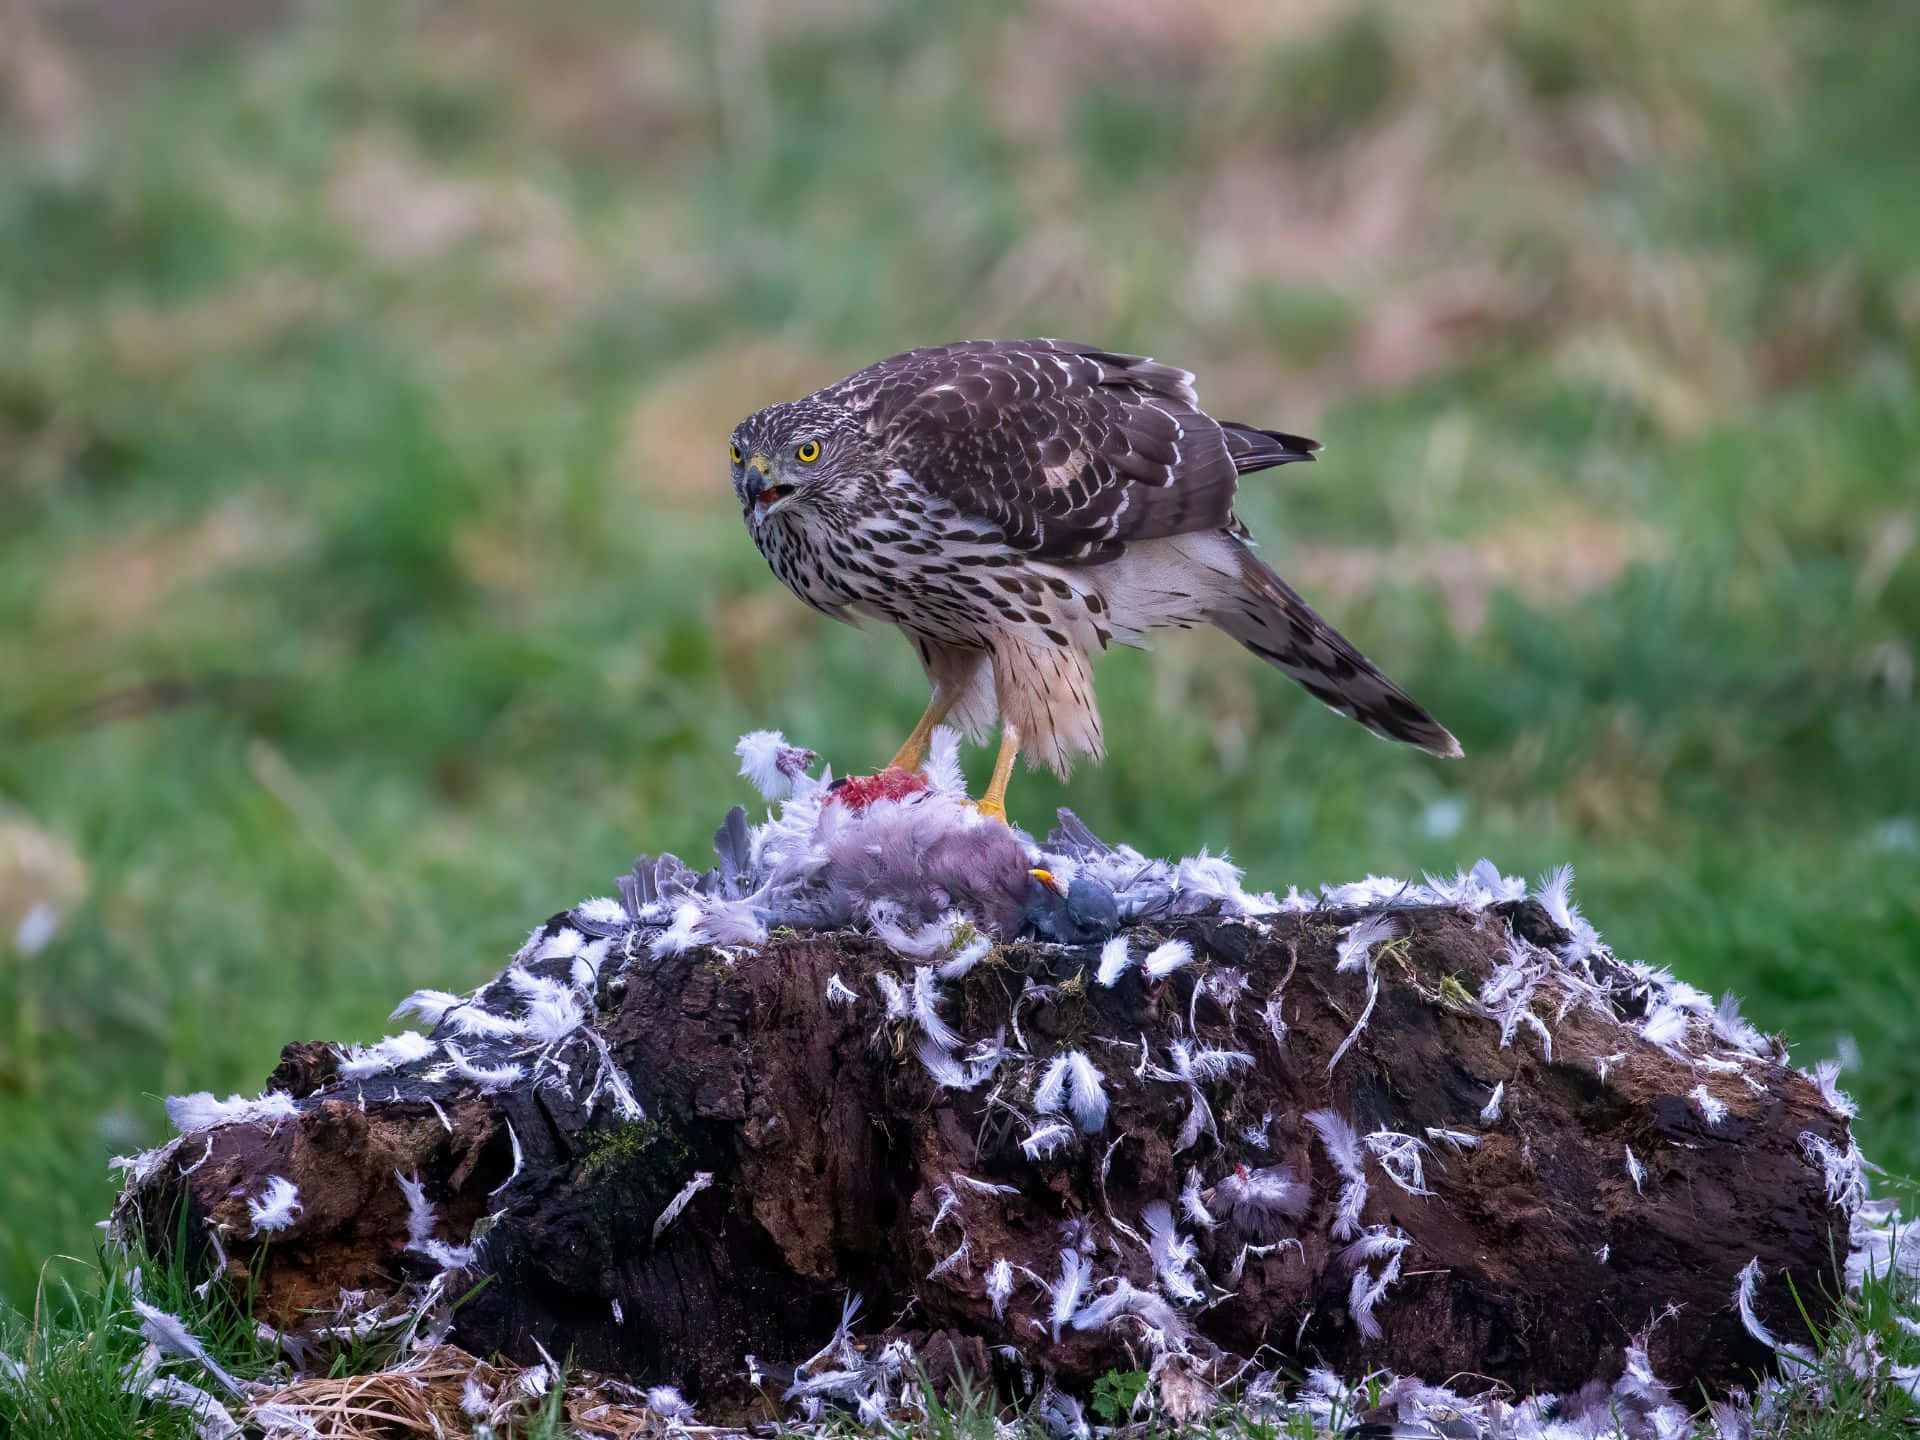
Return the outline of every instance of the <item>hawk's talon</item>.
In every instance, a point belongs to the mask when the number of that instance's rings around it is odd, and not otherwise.
[[[937,691],[916,726],[885,768],[902,770],[911,773],[918,772],[926,756],[932,732],[946,716],[952,705],[951,698]]]
[[[917,773],[924,759],[926,747],[924,743],[916,745],[911,739],[882,767],[882,771],[897,770],[907,773]]]
[[[1004,798],[1020,743],[1019,731],[1009,722],[1004,722],[1001,743],[992,776],[985,793],[973,808],[984,817],[1009,825]]]

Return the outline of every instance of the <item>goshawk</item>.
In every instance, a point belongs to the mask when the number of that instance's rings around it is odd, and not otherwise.
[[[1191,373],[1144,358],[1043,339],[960,342],[897,354],[797,401],[775,404],[744,419],[731,434],[732,479],[750,532],[776,575],[811,606],[842,621],[873,617],[898,625],[915,647],[933,688],[930,706],[890,764],[916,769],[934,726],[950,718],[975,741],[987,738],[997,714],[1003,741],[981,810],[1003,818],[1005,786],[1019,751],[1064,775],[1075,754],[1104,754],[1088,657],[1114,642],[1140,646],[1150,631],[1213,623],[1326,703],[1377,734],[1447,757],[1461,754],[1459,743],[1257,557],[1233,507],[1240,475],[1314,457],[1314,440],[1212,418],[1199,407]]]

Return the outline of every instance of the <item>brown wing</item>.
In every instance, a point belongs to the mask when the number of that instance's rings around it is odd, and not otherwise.
[[[968,341],[913,351],[880,362],[834,387],[865,419],[892,462],[966,514],[990,521],[1018,549],[1066,563],[1096,563],[1119,555],[1127,542],[1228,526],[1239,474],[1312,457],[1314,441],[1217,421],[1198,408],[1189,373],[1148,360],[1055,340]]]

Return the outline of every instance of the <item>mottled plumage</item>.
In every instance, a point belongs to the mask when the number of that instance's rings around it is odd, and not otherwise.
[[[1075,753],[1103,753],[1088,658],[1116,641],[1138,646],[1152,630],[1214,623],[1328,704],[1379,734],[1443,755],[1459,754],[1458,743],[1256,557],[1233,508],[1239,475],[1313,457],[1314,441],[1213,418],[1200,409],[1189,373],[1145,359],[1058,341],[964,341],[895,355],[798,401],[773,405],[743,420],[732,435],[733,479],[751,532],[776,575],[812,606],[839,619],[879,618],[899,625],[914,645],[934,687],[933,705],[897,761],[917,764],[927,731],[948,714],[977,739],[1001,716],[1007,764],[1016,747],[1064,774]]]

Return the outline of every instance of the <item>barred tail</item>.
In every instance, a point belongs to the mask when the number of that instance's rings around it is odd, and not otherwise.
[[[1241,558],[1241,585],[1207,615],[1211,622],[1288,675],[1328,707],[1355,720],[1377,735],[1415,746],[1439,757],[1459,757],[1463,752],[1458,741],[1313,610],[1287,583],[1250,551],[1237,545]]]

